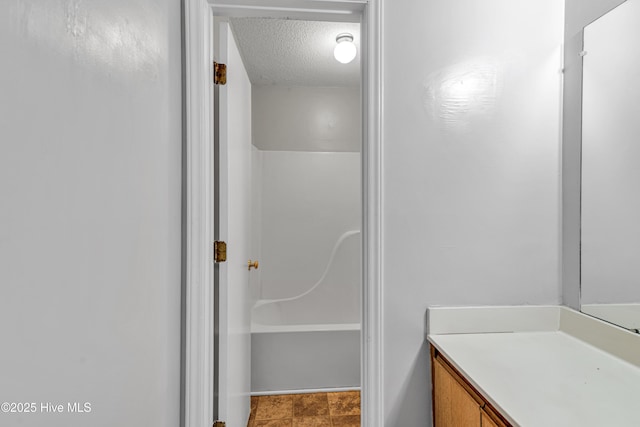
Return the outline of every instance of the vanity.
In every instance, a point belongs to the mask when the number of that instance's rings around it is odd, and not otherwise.
[[[431,369],[434,387],[433,394],[434,421],[439,420],[433,425],[456,426],[507,426],[511,425],[476,389],[435,347],[431,346]]]
[[[562,306],[515,306],[507,307],[428,308],[427,317],[427,338],[430,344],[433,385],[433,414],[435,427],[462,426],[582,426],[639,426],[640,419],[640,335]]]
[[[640,427],[640,243],[640,104],[640,42],[640,0],[627,0],[584,28],[582,59],[582,135],[580,151],[574,154],[581,158],[579,206],[579,241],[563,242],[581,251],[576,273],[579,279],[581,312],[562,306],[465,307],[433,307],[427,311],[427,339],[430,345],[433,421],[435,427],[499,426],[588,427]]]

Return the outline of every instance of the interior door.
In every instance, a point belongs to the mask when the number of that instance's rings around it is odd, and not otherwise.
[[[250,411],[250,309],[252,303],[249,290],[249,271],[247,263],[250,257],[251,196],[251,85],[228,24],[220,21],[217,31],[216,61],[227,65],[227,84],[216,86],[217,135],[216,140],[216,170],[217,196],[216,229],[217,239],[227,242],[227,261],[216,265],[217,324],[216,367],[217,397],[216,418],[223,421],[230,427],[246,427]]]

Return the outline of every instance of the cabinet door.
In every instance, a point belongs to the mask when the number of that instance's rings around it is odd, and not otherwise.
[[[490,408],[486,406],[481,412],[481,423],[482,427],[507,427],[507,425],[500,421],[498,421],[500,417],[494,416],[490,416],[489,413],[494,413]]]
[[[481,426],[484,427],[499,427],[486,413],[484,410],[481,413]]]
[[[464,427],[481,426],[481,411],[480,406],[476,401],[459,383],[442,364],[442,363],[437,357],[434,361],[434,403],[435,427]]]

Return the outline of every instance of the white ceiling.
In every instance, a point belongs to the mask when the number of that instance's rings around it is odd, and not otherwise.
[[[291,20],[264,18],[231,18],[230,22],[251,82],[256,85],[304,86],[336,87],[341,86],[358,86],[360,82],[360,25],[356,23],[345,23]],[[337,35],[344,32],[353,34],[358,53],[356,59],[348,64],[342,64],[336,61],[333,55]]]

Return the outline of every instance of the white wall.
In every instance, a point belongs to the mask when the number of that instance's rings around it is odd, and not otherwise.
[[[625,0],[565,0],[564,86],[563,91],[562,160],[562,277],[563,303],[577,309],[580,304],[580,155],[582,116],[582,58],[579,54],[583,46],[583,27],[623,2]]]
[[[332,249],[345,231],[360,229],[361,215],[360,176],[360,153],[348,153],[272,151],[261,151],[260,186],[254,193],[261,201],[260,242],[261,298],[268,299],[292,297],[300,294],[312,287],[321,277],[329,261]],[[359,259],[354,259],[354,263],[359,263]]]
[[[361,147],[361,100],[359,87],[302,87],[254,86],[252,102],[257,113],[253,115],[253,143],[258,149],[269,150],[328,152],[359,152]]]
[[[0,49],[3,53],[0,83],[0,322],[3,326],[0,360],[0,402],[26,402],[51,403],[91,402],[89,414],[0,414],[0,425],[43,426],[177,426],[179,422],[180,377],[180,187],[181,183],[180,8],[179,0],[151,0],[97,2],[24,0],[0,2]]]
[[[24,425],[178,425],[179,359],[180,14],[177,0],[94,3],[28,1],[0,3],[0,45],[3,49],[0,162],[0,228],[0,322],[14,327],[2,337],[0,400],[88,400],[94,403],[90,416],[23,416]],[[385,426],[423,426],[430,418],[428,357],[423,328],[425,307],[434,304],[558,303],[558,72],[562,25],[562,1],[525,2],[521,0],[457,1],[387,0],[384,10],[384,224]],[[474,82],[467,97],[454,80],[445,80],[451,72]],[[568,0],[567,10],[580,8],[584,0]],[[436,101],[444,98],[451,109],[442,111]]]
[[[559,303],[559,199],[560,76],[564,2],[556,0],[423,1],[397,0],[385,2],[383,17],[384,45],[384,179],[384,400],[385,427],[414,427],[428,425],[431,416],[428,347],[424,340],[424,315],[428,305],[479,305]]]

